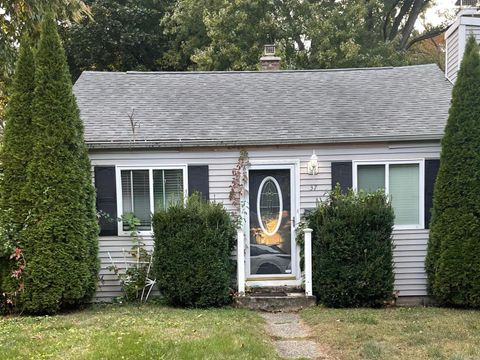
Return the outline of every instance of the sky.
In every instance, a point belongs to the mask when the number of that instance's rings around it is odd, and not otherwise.
[[[433,6],[429,9],[428,10],[426,14],[426,21],[434,25],[439,25],[445,19],[437,13],[440,11],[444,11],[447,10],[451,12],[455,10],[456,8],[454,4],[455,4],[455,0],[434,0],[435,4],[434,6]]]

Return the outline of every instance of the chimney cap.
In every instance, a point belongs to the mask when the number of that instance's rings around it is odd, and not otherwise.
[[[264,55],[267,56],[275,56],[276,50],[276,45],[274,44],[265,44],[264,47]]]
[[[275,70],[274,71],[280,70],[281,64],[281,58],[275,55],[275,45],[271,45],[269,44],[264,46],[264,53],[262,57],[260,59],[260,65],[262,70],[265,71]]]

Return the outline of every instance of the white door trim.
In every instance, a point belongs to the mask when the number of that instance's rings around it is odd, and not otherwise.
[[[248,286],[264,286],[301,285],[301,279],[299,249],[296,243],[296,238],[295,229],[299,221],[300,215],[300,160],[261,161],[251,161],[248,171],[253,170],[277,170],[286,169],[290,170],[290,186],[291,208],[292,225],[291,234],[291,243],[292,274],[266,275],[260,275],[250,274],[250,226],[249,181],[247,181],[245,194],[243,199],[247,215],[244,222],[245,243],[246,243],[245,269],[246,281]]]

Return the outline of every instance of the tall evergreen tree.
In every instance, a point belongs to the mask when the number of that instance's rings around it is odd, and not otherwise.
[[[24,199],[19,195],[25,184],[26,178],[26,168],[32,156],[31,144],[34,132],[32,125],[32,107],[34,96],[35,82],[34,78],[35,68],[33,52],[26,38],[25,38],[21,46],[13,84],[12,95],[6,113],[7,122],[5,128],[3,142],[2,154],[3,176],[1,190],[1,205],[2,211],[12,209],[11,221],[16,227],[21,226],[25,219],[25,214]]]
[[[14,293],[17,289],[17,282],[11,277],[11,273],[17,265],[15,261],[11,261],[10,256],[15,248],[22,248],[21,239],[21,231],[26,219],[28,208],[25,198],[21,194],[26,181],[26,168],[31,158],[31,142],[33,133],[32,122],[32,107],[35,87],[34,76],[35,67],[33,54],[28,39],[24,38],[21,44],[12,89],[12,94],[6,114],[7,120],[3,139],[1,159],[3,170],[3,175],[0,180],[0,227],[1,231],[0,244],[0,269],[3,269],[3,274],[0,274],[0,293]]]
[[[94,293],[98,271],[97,238],[98,228],[94,206],[94,191],[90,173],[90,165],[83,135],[83,127],[73,92],[64,51],[61,44],[53,16],[49,15],[44,21],[36,58],[35,87],[33,123],[36,129],[32,159],[27,170],[27,183],[24,194],[31,203],[31,207],[24,235],[24,255],[26,262],[24,277],[23,310],[32,313],[52,313],[62,308],[76,306],[87,300]]]
[[[430,292],[442,305],[480,307],[480,135],[480,62],[479,47],[474,38],[469,38],[453,92],[451,108],[443,140],[439,171],[434,192],[434,203],[426,266]]]

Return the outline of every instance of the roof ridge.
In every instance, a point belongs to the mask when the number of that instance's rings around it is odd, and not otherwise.
[[[349,68],[319,69],[291,69],[270,71],[252,70],[247,70],[241,71],[237,70],[233,71],[217,71],[219,70],[211,71],[132,71],[117,72],[111,71],[100,71],[88,70],[82,72],[86,73],[120,74],[125,75],[213,75],[217,74],[222,75],[247,74],[266,74],[270,75],[277,74],[302,73],[317,73],[340,72],[372,71],[381,71],[408,68],[432,66],[438,66],[434,63],[422,64],[398,66],[369,67]]]

